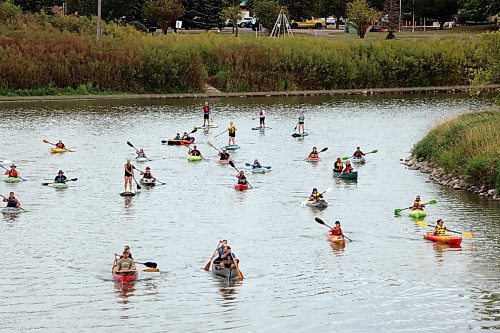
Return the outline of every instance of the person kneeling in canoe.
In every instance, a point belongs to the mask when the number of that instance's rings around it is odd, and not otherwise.
[[[113,270],[115,273],[120,274],[126,275],[135,273],[136,269],[134,261],[129,257],[129,253],[128,251],[124,251],[123,253],[123,257],[121,259],[117,260],[116,264]]]
[[[55,183],[66,183],[67,177],[65,176],[63,171],[61,170],[59,170],[58,175],[55,177],[54,182]]]
[[[258,160],[259,159],[255,159],[252,165],[251,165],[253,169],[260,168],[262,168],[262,166]]]
[[[238,180],[238,184],[247,184],[247,179],[244,173],[244,171],[239,171],[239,172],[236,176]]]
[[[336,221],[335,223],[335,227],[332,229],[331,229],[330,233],[332,236],[341,237],[343,240],[344,236],[343,231],[342,232],[340,221]]]
[[[354,152],[352,156],[358,158],[360,158],[366,155],[360,150],[360,147],[357,147],[355,152]]]
[[[353,168],[350,161],[348,160],[347,159],[346,164],[344,170],[341,172],[346,173],[351,173],[353,172]]]
[[[313,190],[309,198],[309,201],[319,201],[323,200],[323,194],[318,192],[317,188],[313,188]]]
[[[15,197],[14,192],[10,192],[8,198],[4,197],[3,198],[3,202],[7,202],[7,206],[5,207],[12,208],[16,208],[20,207],[21,204],[19,200]]]
[[[5,174],[6,175],[11,178],[18,178],[20,177],[20,173],[18,172],[16,168],[17,168],[15,164],[10,165],[11,169],[6,171]]]
[[[444,226],[444,222],[442,219],[438,219],[436,223],[436,225],[434,231],[434,235],[439,236],[445,236],[445,231],[451,231]]]
[[[156,180],[153,176],[150,170],[151,170],[149,166],[146,166],[145,171],[140,173],[144,176],[142,177],[146,179],[151,179]]]
[[[194,145],[193,149],[189,149],[188,154],[192,156],[202,156],[200,151],[198,150],[196,145]]]
[[[313,148],[308,157],[306,158],[315,159],[319,157],[319,154],[317,150],[317,147],[313,147]]]
[[[222,161],[231,159],[230,158],[230,154],[226,152],[228,151],[225,149],[223,149],[218,155],[220,156],[220,160]]]
[[[225,251],[223,255],[221,256],[222,262],[220,263],[220,267],[235,269],[236,267],[234,261],[238,260],[235,255],[236,254],[232,253],[231,248],[230,246],[227,246]]]
[[[414,211],[414,210],[418,210],[423,211],[425,206],[421,200],[419,195],[417,195],[415,200],[410,208]]]
[[[341,173],[343,171],[343,167],[344,167],[343,163],[340,157],[339,157],[334,164],[334,172],[339,173]]]

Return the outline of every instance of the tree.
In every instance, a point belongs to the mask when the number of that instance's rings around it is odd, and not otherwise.
[[[304,18],[308,19],[314,16],[319,15],[319,1],[303,0],[279,0],[280,4],[286,7],[289,14],[292,19],[296,20],[300,18]]]
[[[0,1],[0,25],[3,24],[8,24],[16,21],[17,17],[21,14],[21,10],[19,6],[15,5],[12,1],[13,0],[8,0],[4,1]]]
[[[238,37],[238,24],[237,26],[238,21],[242,20],[243,18],[243,14],[239,6],[232,6],[225,8],[221,13],[221,17],[224,21],[228,20],[235,29],[235,37]]]
[[[144,17],[150,20],[155,22],[159,25],[162,30],[164,34],[167,34],[169,27],[179,18],[186,12],[182,4],[177,0],[147,0],[145,4],[143,9]]]
[[[458,11],[458,7],[457,0],[422,0],[422,14],[424,17],[437,19],[440,24],[440,30],[444,29],[444,23],[451,20]]]
[[[398,0],[385,0],[384,5],[384,12],[387,16],[387,20],[386,24],[389,31],[390,32],[394,32],[399,29],[400,22],[399,17],[399,5],[397,1]]]
[[[205,29],[207,31],[213,28],[219,28],[223,27],[223,22],[221,18],[221,14],[223,7],[222,0],[181,0],[186,10],[186,12],[182,19],[186,26],[188,27]]]
[[[102,18],[107,21],[114,20],[120,20],[123,18],[129,22],[135,20],[142,21],[142,16],[145,0],[129,0],[125,1],[109,0],[102,0]],[[97,16],[97,0],[67,0],[68,11],[71,13],[77,12],[81,15],[86,16]]]
[[[346,13],[347,5],[349,2],[349,0],[332,0],[334,8],[334,14],[336,18],[336,28],[338,31],[340,23],[340,17],[344,18],[346,17]]]
[[[484,19],[489,16],[493,16],[500,13],[500,2],[497,0],[458,0],[458,4],[459,14],[460,18],[464,20],[475,20],[479,21]]]
[[[275,24],[281,7],[279,3],[275,0],[256,0],[253,7],[253,10],[261,25],[267,30],[271,31]]]
[[[374,9],[370,7],[366,0],[355,0],[347,5],[347,15],[350,21],[356,26],[357,34],[363,39],[365,35],[368,28],[372,22],[378,20],[379,16],[379,12]]]
[[[30,0],[14,0],[14,3],[22,9],[22,11],[35,13],[39,12],[48,8],[52,8],[55,5],[62,6],[63,0],[40,0],[36,1]]]

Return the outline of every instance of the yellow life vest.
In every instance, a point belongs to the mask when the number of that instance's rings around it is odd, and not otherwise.
[[[445,235],[446,227],[445,229],[444,224],[442,227],[438,225],[436,227],[437,231],[437,235],[439,236],[443,236]]]

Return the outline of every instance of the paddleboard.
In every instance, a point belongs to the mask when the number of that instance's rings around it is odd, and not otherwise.
[[[199,126],[194,126],[195,129],[201,129],[212,128],[216,128],[219,126],[216,124],[209,124],[208,126],[198,125]]]
[[[301,134],[296,133],[292,134],[292,137],[301,137],[308,136],[308,133],[305,132]]]
[[[230,150],[236,150],[240,148],[240,146],[238,145],[232,145],[228,146],[224,146],[223,149]]]
[[[255,127],[251,129],[254,130],[260,130],[269,129],[273,129],[270,127],[261,127],[263,128],[259,127]]]
[[[129,192],[131,191],[121,191],[120,194],[120,196],[135,196],[136,194],[136,192],[135,191]]]

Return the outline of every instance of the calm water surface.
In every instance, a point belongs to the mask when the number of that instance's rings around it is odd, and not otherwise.
[[[399,97],[349,98],[332,97],[267,99],[214,99],[217,129],[195,134],[200,151],[210,160],[192,164],[186,161],[186,148],[161,145],[160,141],[201,123],[200,112],[192,109],[199,101],[131,101],[16,104],[0,104],[0,135],[3,143],[0,158],[14,160],[27,183],[0,185],[2,195],[14,190],[28,212],[15,218],[0,217],[0,249],[3,259],[0,281],[0,332],[45,332],[140,332],[204,332],[213,331],[256,332],[407,331],[414,332],[500,330],[500,204],[430,183],[423,173],[408,170],[399,161],[434,124],[455,115],[490,106],[490,100],[475,100],[460,96],[403,96]],[[217,152],[205,143],[223,130],[232,119],[238,128],[236,141],[243,148],[232,155],[240,167],[256,158],[274,169],[269,173],[248,176],[255,189],[240,194],[233,189],[235,169],[217,164]],[[428,224],[442,217],[449,228],[474,233],[475,239],[465,239],[459,249],[422,240],[423,231],[429,231],[406,216],[394,218],[393,209],[408,206],[417,193],[426,200],[435,199],[440,203],[429,208]],[[118,196],[123,186],[123,163],[134,154],[125,141],[146,149],[153,161],[149,163],[154,175],[168,185],[140,191],[137,196],[129,199]],[[110,271],[114,253],[126,244],[131,245],[135,260],[156,261],[162,273],[142,273],[136,283],[123,289],[112,281]],[[218,280],[203,270],[220,238],[227,238],[240,259],[245,281],[231,284]],[[378,149],[378,154],[368,155],[368,164],[359,167],[358,183],[333,180],[330,173],[335,157],[349,155],[358,144],[366,151]],[[328,229],[314,222],[316,216],[331,224],[341,219],[345,233],[354,240],[341,249],[327,242]],[[313,187],[333,189],[325,197],[331,206],[318,212],[301,205]],[[69,178],[80,179],[65,191],[39,185],[53,178],[61,168]],[[305,111],[308,136],[302,141],[290,137],[299,111]],[[51,156],[43,138],[53,142],[61,138],[77,152]],[[263,133],[253,130],[258,102],[266,105],[267,125],[273,128]],[[318,165],[303,162],[312,146],[329,148]],[[226,133],[213,140],[220,146],[226,145]]]

